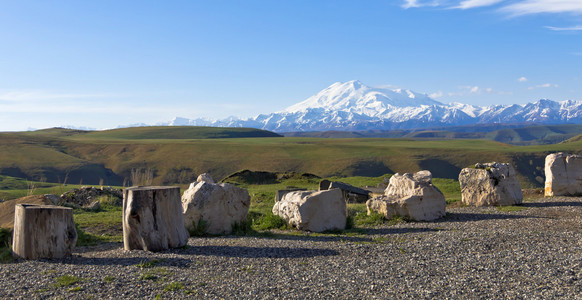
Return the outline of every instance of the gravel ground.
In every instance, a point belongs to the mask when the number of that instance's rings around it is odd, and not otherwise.
[[[436,222],[414,222],[380,226],[360,232],[337,235],[304,234],[287,232],[271,237],[241,237],[191,238],[186,248],[157,253],[138,251],[124,251],[119,243],[77,248],[72,258],[58,260],[20,261],[0,266],[0,298],[80,298],[196,298],[281,298],[288,299],[323,298],[442,298],[582,299],[582,198],[555,197],[546,199],[540,198],[524,203],[522,211],[505,212],[492,208],[450,208],[445,218]],[[57,281],[65,275],[80,280],[70,285],[58,286]]]

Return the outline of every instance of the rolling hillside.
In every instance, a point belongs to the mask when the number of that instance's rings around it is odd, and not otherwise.
[[[0,133],[0,174],[52,182],[96,184],[101,180],[107,185],[129,184],[132,169],[151,170],[154,174],[154,184],[183,184],[193,181],[200,173],[209,172],[216,180],[243,169],[277,172],[291,171],[322,176],[379,176],[387,173],[410,172],[425,169],[432,171],[435,177],[456,179],[461,168],[478,162],[493,161],[512,162],[516,167],[522,183],[531,186],[540,186],[543,181],[543,163],[546,154],[557,151],[580,152],[582,141],[540,146],[513,146],[489,140],[471,140],[467,139],[445,140],[384,139],[376,138],[348,138],[340,139],[272,137],[268,138],[220,138],[194,139],[196,127],[163,127],[173,139],[168,138],[160,133],[151,133],[154,138],[146,139],[146,132],[143,128],[116,130],[101,132],[86,132],[59,130],[19,133]],[[203,132],[209,128],[201,128]]]
[[[284,135],[290,137],[344,138],[399,138],[422,139],[487,139],[514,145],[529,145],[552,144],[564,141],[582,133],[582,124],[568,124],[566,125],[548,125],[526,126],[513,125],[516,127],[499,128],[503,125],[488,125],[455,127],[446,129],[422,130],[393,130],[389,131],[381,130],[355,131],[335,131],[313,132],[297,132],[285,133]]]

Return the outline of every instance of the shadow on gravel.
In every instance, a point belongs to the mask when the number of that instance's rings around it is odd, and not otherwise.
[[[431,232],[435,232],[440,231],[443,229],[427,228],[371,228],[369,229],[365,229],[367,234],[376,234],[380,235],[391,234],[401,234],[412,233]]]
[[[431,222],[437,223],[458,222],[478,221],[487,220],[510,219],[533,218],[529,216],[517,215],[502,214],[490,213],[461,213],[447,212],[445,217]]]
[[[198,246],[194,247],[190,247],[180,254],[215,256],[246,258],[304,258],[324,256],[334,256],[339,255],[339,251],[328,249],[306,248],[270,247],[266,248],[262,247],[226,246]]]
[[[156,267],[170,266],[183,267],[189,267],[192,262],[191,260],[181,258],[161,259],[156,259],[153,257],[134,257],[128,258],[114,257],[96,258],[76,257],[72,257],[74,258],[49,260],[43,260],[52,263],[60,263],[78,265],[87,265],[102,266],[107,265],[130,266],[137,266],[149,263]],[[163,254],[167,252],[159,252]]]
[[[567,206],[576,207],[582,206],[582,202],[572,201],[573,202],[562,201],[558,201],[556,202],[526,202],[522,203],[522,206],[527,207],[545,208],[546,207],[559,207],[564,206],[569,207]]]

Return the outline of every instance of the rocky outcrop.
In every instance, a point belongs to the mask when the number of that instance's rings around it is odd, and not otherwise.
[[[328,230],[345,230],[347,213],[346,208],[346,202],[343,198],[341,189],[331,189],[333,190],[315,191],[294,191],[286,193],[280,201],[276,202],[272,210],[273,214],[281,216],[284,219],[292,226],[300,230],[316,232],[322,232]]]
[[[432,174],[428,171],[420,171],[414,174],[409,173],[401,174],[397,173],[390,178],[389,184],[385,191],[384,195],[372,198],[366,202],[368,211],[368,214],[375,212],[382,214],[387,218],[391,218],[394,216],[402,216],[417,221],[431,221],[443,217],[446,212],[446,201],[444,195],[432,183]]]
[[[464,168],[459,175],[459,182],[461,187],[462,197],[462,203],[472,206],[500,206],[522,204],[523,196],[515,171],[511,165],[504,163],[493,162],[493,163],[476,164],[474,168]]]
[[[182,196],[182,205],[184,217],[184,223],[187,229],[191,231],[197,228],[208,234],[228,234],[232,232],[233,225],[245,222],[250,204],[250,196],[247,190],[240,188],[228,183],[215,183],[210,176],[199,176],[199,181],[191,184],[188,190],[185,191]]]
[[[83,186],[79,189],[73,189],[64,193],[60,196],[60,200],[57,204],[54,199],[52,204],[59,205],[65,205],[76,207],[87,207],[91,206],[97,199],[106,196],[111,204],[120,206],[122,203],[123,195],[122,190],[109,187],[102,187],[100,188]]]
[[[573,155],[560,152],[547,155],[545,162],[545,173],[546,177],[545,184],[545,196],[576,195],[582,195],[582,156],[578,155]]]

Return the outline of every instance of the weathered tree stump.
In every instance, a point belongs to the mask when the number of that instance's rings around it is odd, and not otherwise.
[[[65,207],[45,205],[17,204],[15,208],[13,243],[13,256],[25,259],[54,258],[63,258],[71,255],[77,240],[77,233],[75,227],[73,216],[73,209]]]
[[[162,251],[171,248],[183,247],[187,243],[189,235],[185,228],[183,218],[180,191],[179,187],[149,186],[145,187],[140,186],[124,189],[123,194],[123,224],[124,250],[130,250],[139,249],[149,251]]]

